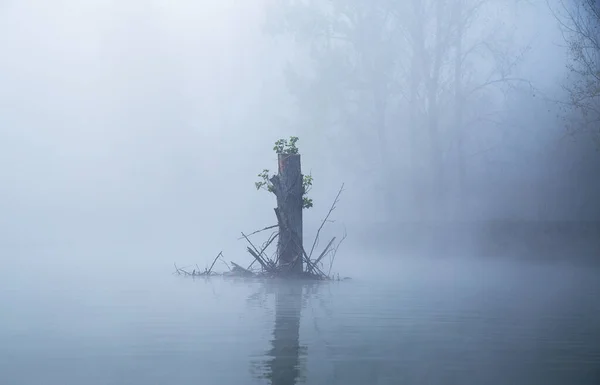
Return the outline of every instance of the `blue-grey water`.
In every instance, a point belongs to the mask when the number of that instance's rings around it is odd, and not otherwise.
[[[223,278],[195,279],[172,276],[168,266],[151,271],[113,265],[105,271],[57,269],[50,275],[32,266],[32,274],[5,270],[0,285],[0,385],[211,384],[219,385],[240,384],[374,384],[565,385],[600,385],[600,272],[595,268],[541,263],[442,260],[383,263],[353,271],[353,280],[316,284]]]

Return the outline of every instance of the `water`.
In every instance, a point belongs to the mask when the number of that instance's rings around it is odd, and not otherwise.
[[[321,284],[216,278],[193,280],[170,275],[167,270],[133,274],[129,266],[108,275],[89,270],[73,276],[66,274],[51,277],[41,274],[4,281],[0,286],[0,385],[209,384],[376,384],[595,385],[600,384],[600,282],[597,269],[509,262],[422,261],[385,265],[384,273],[356,273],[353,280]]]

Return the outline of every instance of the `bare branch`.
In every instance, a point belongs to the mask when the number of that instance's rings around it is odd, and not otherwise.
[[[267,262],[263,260],[261,254],[258,250],[246,235],[242,232],[242,235],[250,245],[252,247],[248,247],[248,250],[253,257],[258,261],[265,270],[269,271],[269,266]]]
[[[218,253],[218,254],[215,258],[209,269],[207,270],[206,274],[209,275],[210,275],[214,266],[216,262],[221,256],[222,255],[222,251]]]
[[[340,241],[335,247],[333,250],[332,256],[330,260],[330,261],[329,269],[327,274],[328,278],[331,274],[331,272],[333,265],[338,249],[342,242],[346,239],[347,235],[347,233],[345,229],[344,231],[344,235]]]
[[[321,260],[327,253],[330,247],[333,243],[335,241],[336,237],[333,237],[326,247],[316,260],[315,259],[314,265],[317,265]]]
[[[330,208],[326,216],[321,223],[320,227],[318,229],[309,254],[309,260],[311,256],[318,241],[320,233],[324,225],[333,211],[336,207],[336,205],[339,201],[339,198],[343,190],[344,186],[344,184],[342,184],[337,194],[335,199]]]
[[[277,223],[276,225],[269,226],[253,232],[247,235],[248,237],[261,232],[264,231],[278,227]],[[244,239],[244,237],[241,237],[237,239],[240,240]]]
[[[553,8],[547,0],[548,7],[557,21],[564,39],[568,47],[571,60],[567,67],[575,76],[571,83],[562,87],[568,93],[569,99],[566,105],[571,109],[578,112],[581,118],[578,123],[574,123],[571,116],[567,125],[568,130],[574,133],[580,130],[572,126],[576,124],[590,129],[600,138],[600,132],[598,122],[600,118],[600,4],[595,0],[579,0],[567,3],[562,0],[558,1],[561,7],[560,12]]]
[[[266,262],[270,263],[271,262],[269,258],[264,254],[264,252],[269,246],[277,237],[279,234],[278,232],[274,232],[263,246],[259,253],[259,255],[263,256]],[[252,262],[248,267],[247,269],[250,270],[256,260],[256,259],[252,261]]]
[[[231,268],[229,264],[227,263],[223,257],[222,253],[221,255],[221,259],[220,257],[221,262],[225,264],[227,266],[228,270],[231,270]]]
[[[468,92],[467,96],[470,96],[475,93],[483,89],[492,85],[498,84],[521,83],[528,85],[532,89],[534,88],[533,84],[528,80],[523,78],[513,77],[506,77],[487,81],[475,87]]]

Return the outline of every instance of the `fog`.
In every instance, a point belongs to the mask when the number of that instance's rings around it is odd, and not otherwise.
[[[275,100],[276,91],[267,81],[270,64],[264,54],[267,47],[259,29],[260,8],[228,4],[183,2],[176,6],[158,2],[64,2],[50,6],[40,2],[15,2],[3,6],[2,17],[2,147],[2,244],[19,248],[33,245],[57,247],[67,252],[74,243],[115,255],[126,244],[150,245],[197,255],[204,249],[215,251],[240,231],[267,219],[257,207],[269,202],[252,190],[256,173],[270,162],[271,141],[279,134],[265,113],[269,100]]]
[[[258,172],[264,168],[274,169],[273,141],[299,135],[304,169],[316,178],[313,193],[316,206],[306,214],[308,231],[321,219],[342,181],[347,187],[336,217],[357,232],[373,223],[503,220],[566,221],[596,220],[599,214],[595,198],[600,191],[595,176],[599,160],[592,140],[584,135],[570,137],[557,105],[566,75],[567,56],[558,23],[544,2],[485,5],[474,17],[465,36],[465,49],[482,41],[507,57],[474,56],[464,67],[469,71],[464,86],[500,76],[525,79],[504,90],[491,87],[465,103],[464,118],[468,133],[461,150],[467,171],[465,184],[459,191],[453,150],[452,113],[444,110],[448,91],[441,89],[438,121],[446,168],[437,174],[428,161],[433,150],[424,136],[411,139],[411,118],[417,132],[427,130],[421,119],[429,119],[429,110],[408,119],[405,98],[409,79],[394,74],[399,92],[390,95],[381,133],[374,121],[369,93],[357,94],[358,111],[335,93],[340,91],[340,79],[325,69],[311,49],[321,41],[293,35],[294,28],[302,27],[282,2],[131,2],[119,3],[105,1],[44,3],[31,1],[4,3],[1,14],[2,138],[2,243],[8,254],[26,246],[52,247],[69,255],[74,243],[83,250],[103,250],[104,258],[124,259],[118,250],[134,245],[173,254],[156,260],[199,258],[227,247],[239,232],[272,224],[272,198],[252,188]],[[312,76],[325,88],[301,97],[285,77],[291,67],[299,76]],[[399,40],[398,45],[398,71],[405,70],[411,47]],[[389,47],[375,39],[369,52],[360,44],[354,51],[375,57]],[[444,194],[432,195],[427,190],[432,176],[439,176]],[[315,10],[307,6],[295,11],[309,20]],[[282,33],[274,26],[286,22],[293,33]],[[350,120],[329,118],[345,109]],[[493,67],[515,62],[500,75]],[[408,2],[398,8],[409,16],[412,8]],[[369,8],[349,8],[347,12],[370,13]],[[126,255],[147,264],[150,257]],[[332,99],[318,99],[329,88]],[[295,35],[312,33],[309,26]],[[385,136],[383,148],[377,136]],[[366,64],[356,70],[368,71]]]
[[[159,277],[153,299],[143,306],[182,311],[182,301],[166,306],[171,297],[193,289],[169,286],[173,264],[206,266],[222,250],[226,261],[251,261],[239,234],[275,224],[273,195],[255,188],[258,172],[278,167],[273,142],[298,135],[303,172],[314,176],[313,207],[304,211],[304,241],[310,243],[342,183],[346,187],[321,239],[348,234],[336,258],[336,271],[360,281],[394,280],[396,270],[442,285],[447,277],[460,278],[469,291],[469,275],[500,265],[502,273],[522,268],[514,259],[544,262],[595,260],[600,252],[600,196],[598,128],[574,105],[568,88],[579,80],[568,67],[574,62],[558,18],[563,15],[560,0],[502,1],[350,1],[228,0],[210,1],[8,0],[0,3],[0,243],[2,297],[14,312],[8,325],[33,325],[38,314],[23,303],[75,314],[81,304],[104,306],[121,296],[118,287],[151,287],[148,276]],[[536,293],[553,277],[564,278],[565,291],[555,288],[560,304],[547,305],[556,310],[579,288],[576,277],[558,267],[547,277],[500,275],[497,285],[535,278]],[[225,314],[235,307],[214,301]],[[66,334],[70,320],[56,320]],[[442,262],[423,262],[424,257],[447,258]],[[514,315],[527,305],[513,302]],[[115,286],[97,294],[91,287]],[[87,299],[72,294],[81,288]],[[220,322],[214,313],[208,325]],[[232,294],[220,280],[219,289]]]

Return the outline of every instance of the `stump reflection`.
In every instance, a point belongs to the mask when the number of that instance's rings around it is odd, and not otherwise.
[[[275,318],[275,322],[271,344],[271,348],[266,354],[269,358],[265,363],[265,378],[269,379],[272,385],[295,385],[301,376],[302,359],[305,355],[306,349],[300,346],[299,339],[299,331],[301,314],[303,286],[300,282],[288,282],[280,284],[276,289]]]

